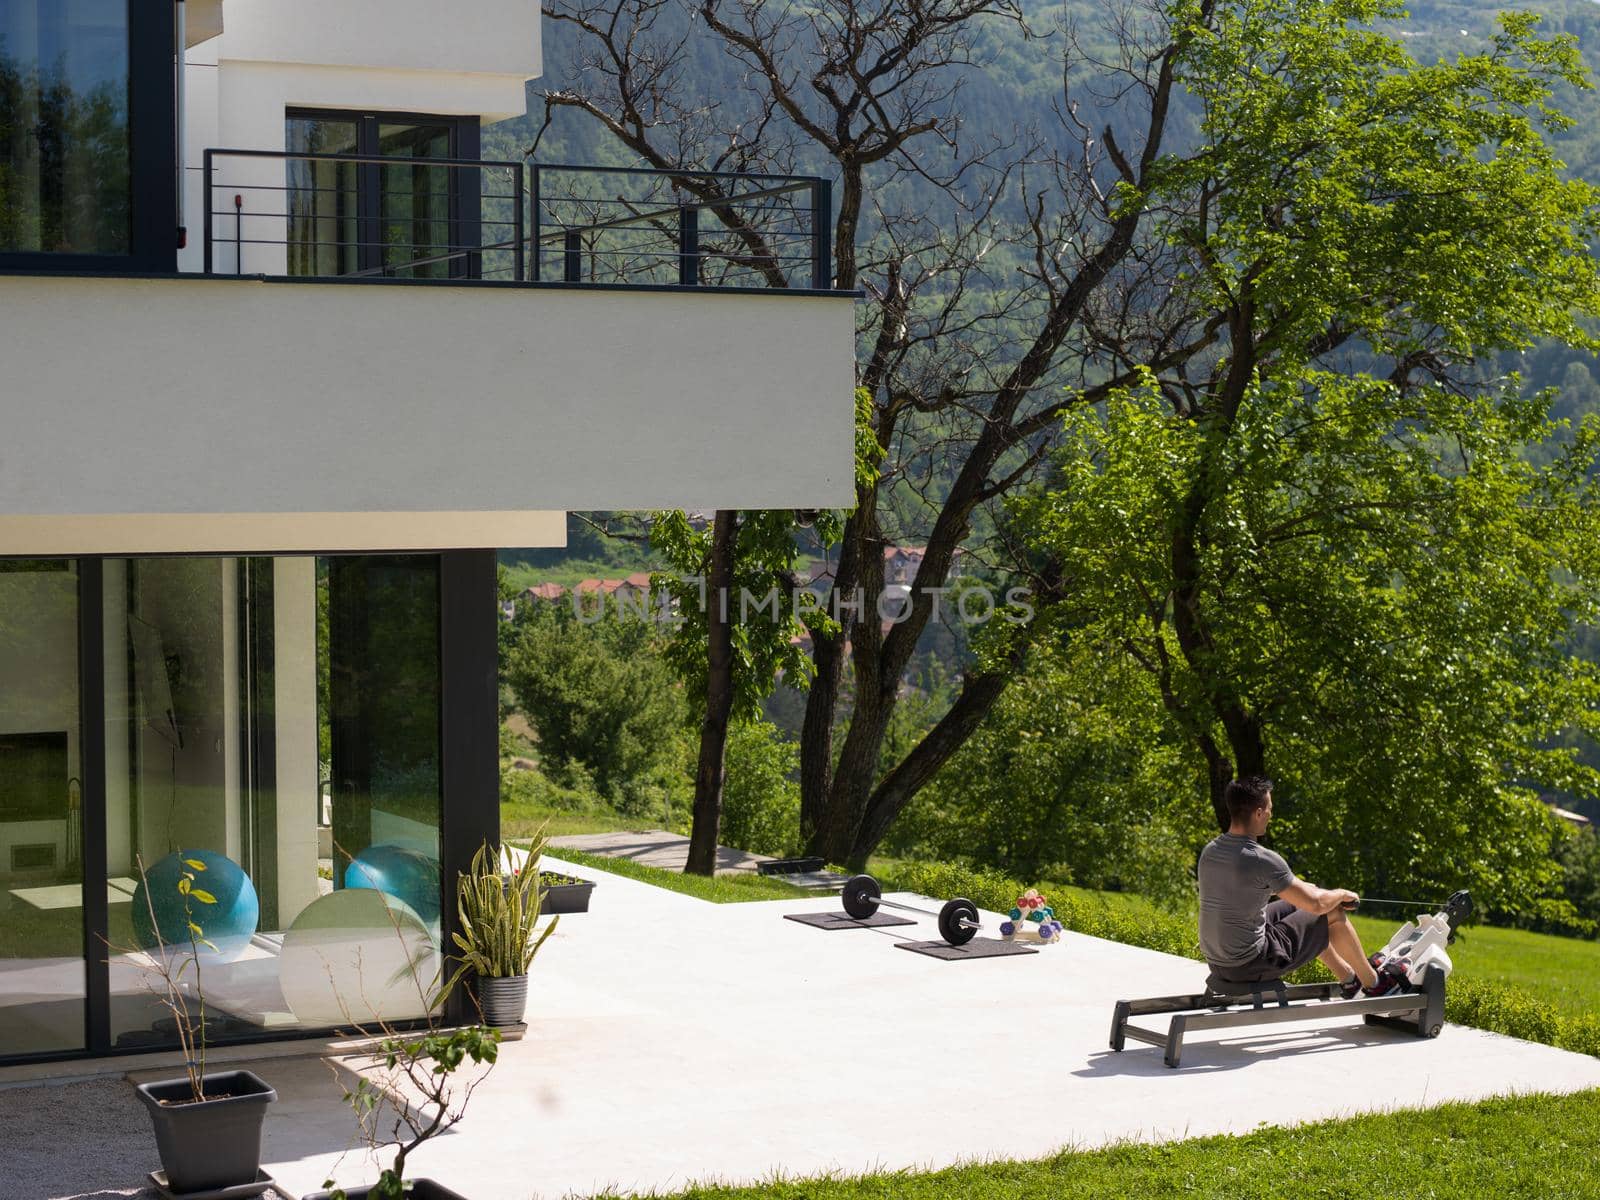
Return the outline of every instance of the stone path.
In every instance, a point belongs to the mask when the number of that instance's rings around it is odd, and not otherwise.
[[[623,858],[648,866],[666,870],[682,871],[687,862],[689,842],[687,837],[661,830],[647,830],[552,837],[548,844],[552,849],[569,848],[604,857]],[[774,861],[771,857],[719,845],[717,852],[717,874],[756,873],[758,863]],[[785,875],[784,880],[797,886],[836,890],[847,877],[830,871]]]

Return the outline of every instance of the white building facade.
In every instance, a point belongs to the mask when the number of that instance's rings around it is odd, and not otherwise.
[[[415,997],[387,993],[372,977],[399,911],[409,951],[437,957],[448,940],[453,875],[498,828],[495,548],[560,545],[571,508],[832,508],[852,502],[853,299],[830,290],[826,180],[665,175],[481,158],[482,126],[524,112],[527,82],[542,70],[536,0],[186,0],[0,0],[0,798],[0,1061],[113,1053],[169,1044],[141,974],[175,921],[164,871],[199,854],[219,902],[200,916],[218,947],[206,982],[220,1040],[300,1035],[364,1016],[417,1017]]]

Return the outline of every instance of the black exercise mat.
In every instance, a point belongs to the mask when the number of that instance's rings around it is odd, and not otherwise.
[[[957,960],[1035,954],[1039,952],[1036,948],[1013,941],[988,938],[975,938],[962,946],[954,946],[942,941],[912,942],[908,941],[895,943],[899,948],[943,960]]]
[[[915,921],[878,911],[865,919],[855,919],[840,910],[820,913],[786,914],[784,918],[824,930],[851,929],[913,925]]]

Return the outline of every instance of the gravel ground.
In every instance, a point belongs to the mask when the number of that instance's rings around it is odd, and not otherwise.
[[[0,1147],[0,1200],[157,1200],[159,1194],[149,1185],[145,1175],[160,1165],[149,1117],[138,1100],[132,1084],[121,1078],[39,1086],[19,1086],[0,1089],[0,1128],[6,1131]]]

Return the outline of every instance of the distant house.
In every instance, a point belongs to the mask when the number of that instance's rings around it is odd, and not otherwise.
[[[644,593],[648,593],[650,589],[651,572],[635,572],[621,580],[613,581],[609,580],[604,581],[604,585],[609,585],[612,593],[620,596]]]
[[[551,603],[559,601],[566,596],[567,590],[564,586],[551,582],[546,582],[525,589],[522,595],[527,601]]]
[[[925,555],[926,546],[897,547],[887,546],[883,548],[884,564],[884,578],[886,584],[909,584],[913,581]]]
[[[1590,818],[1580,813],[1568,810],[1551,803],[1550,807],[1555,816],[1567,823],[1578,828],[1586,828],[1592,825]]]

